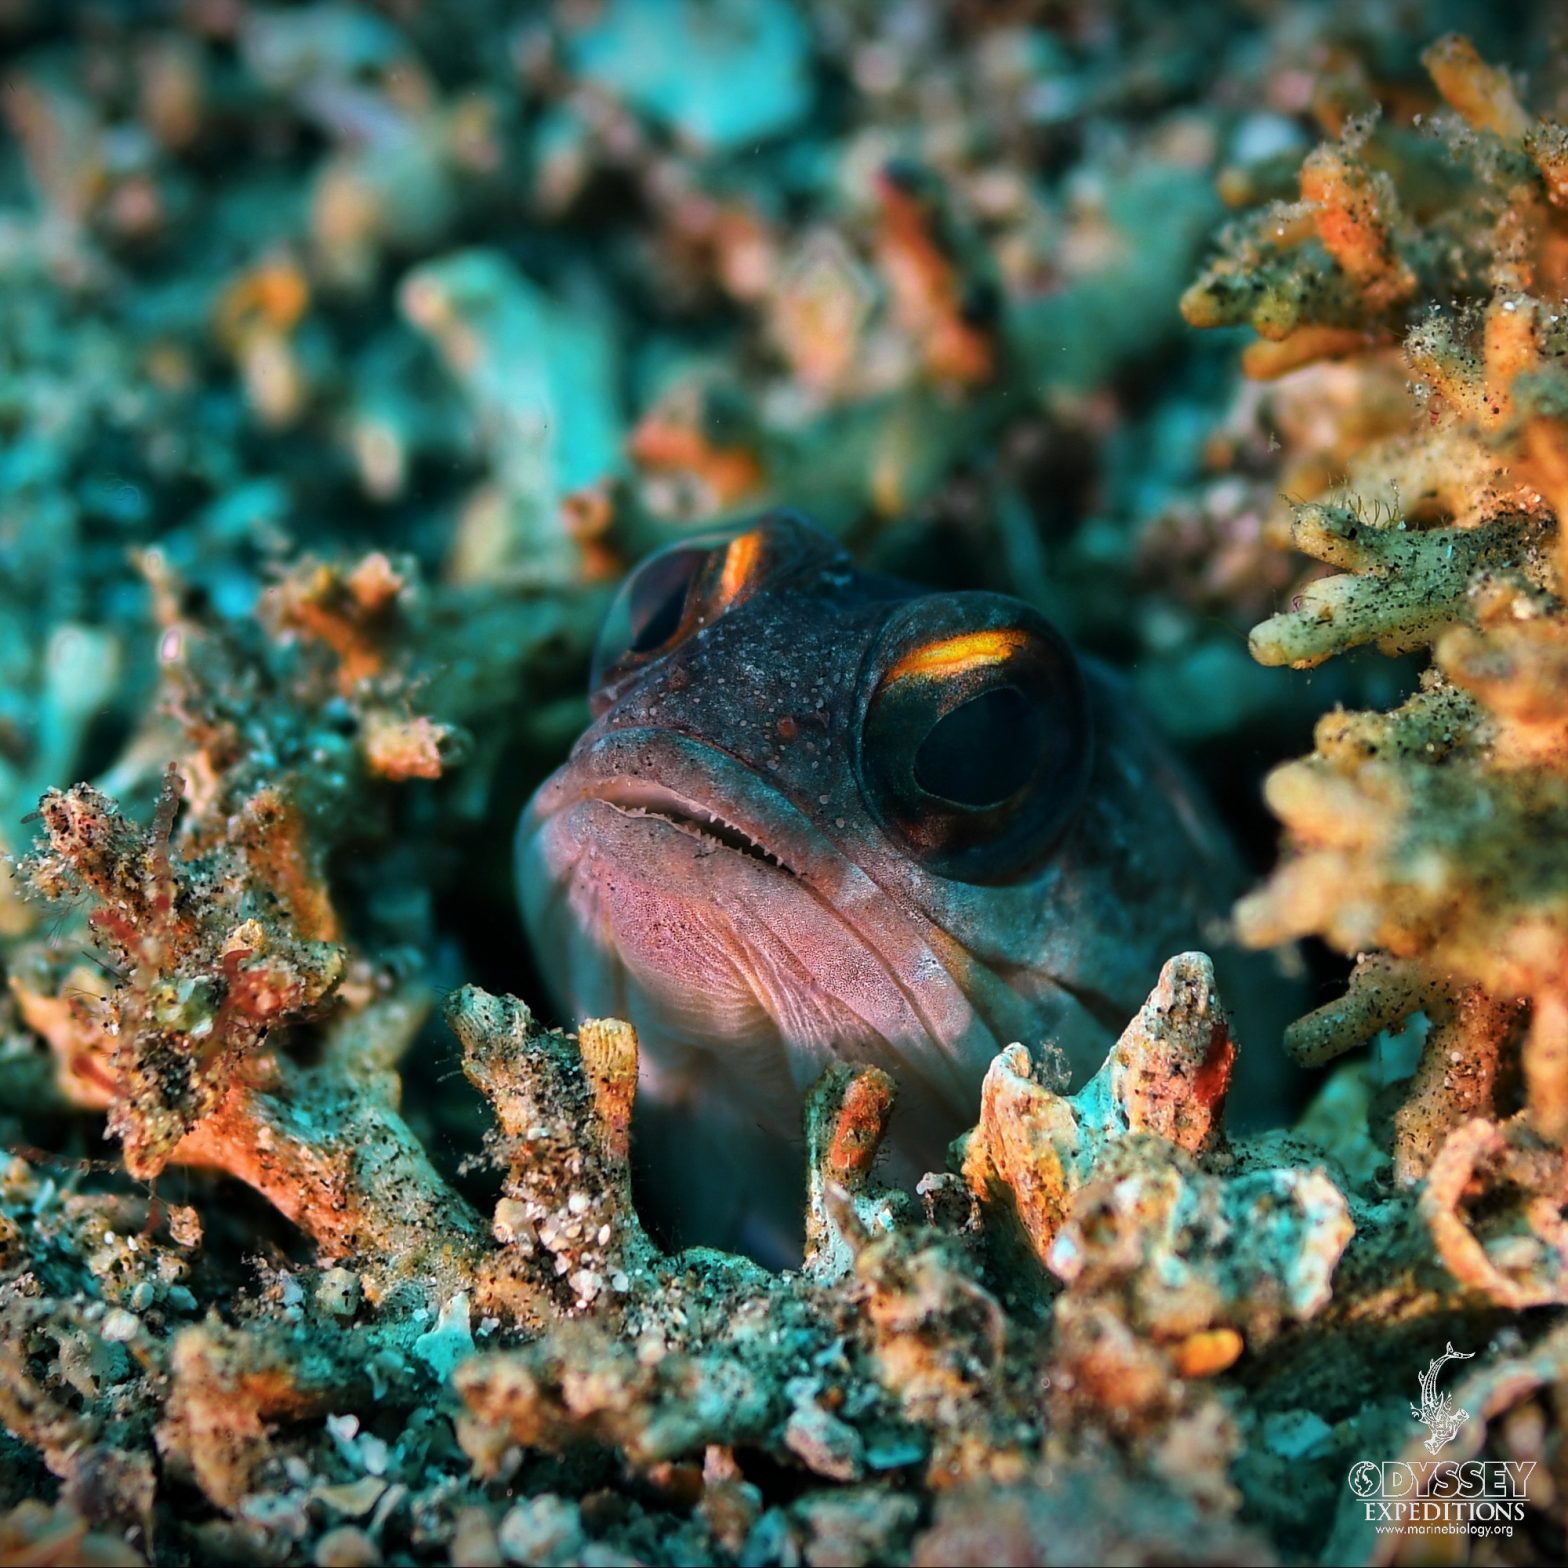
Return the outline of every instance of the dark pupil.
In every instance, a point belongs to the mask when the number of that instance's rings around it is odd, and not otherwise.
[[[960,807],[979,809],[997,806],[1011,798],[1034,773],[1043,743],[1043,715],[1018,689],[1009,686],[990,690],[968,700],[939,719],[916,750],[913,768],[915,780],[922,790]]]
[[[707,552],[688,550],[677,550],[648,563],[633,586],[629,604],[630,632],[629,651],[639,654],[649,653],[662,647],[674,637],[682,625],[687,595]]]

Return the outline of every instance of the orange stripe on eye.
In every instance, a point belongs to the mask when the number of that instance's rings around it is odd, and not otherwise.
[[[732,540],[727,547],[718,589],[720,602],[727,606],[736,600],[750,581],[762,549],[762,536],[760,530],[753,530]]]
[[[962,634],[918,647],[902,655],[885,673],[884,683],[912,676],[931,678],[947,678],[973,669],[1004,662],[1028,642],[1028,634],[1019,629],[996,629]]]

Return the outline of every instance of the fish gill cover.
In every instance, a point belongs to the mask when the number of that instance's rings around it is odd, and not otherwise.
[[[0,1],[0,848],[0,1562],[785,1563],[1415,1561],[1439,1548],[1395,1484],[1434,1451],[1518,1483],[1491,1527],[1442,1537],[1446,1561],[1565,1557],[1568,1250],[1568,544],[1568,79],[1554,6],[1058,3],[320,3]],[[616,582],[653,547],[779,503],[805,509],[875,570],[1015,593],[1116,665],[1183,746],[1259,868],[1235,928],[1260,948],[1300,939],[1318,1005],[1277,1040],[1233,1040],[1207,958],[1173,954],[1098,1074],[1071,1094],[1023,1044],[1000,1053],[949,1168],[894,1192],[875,1169],[897,1086],[877,1069],[835,1067],[807,1098],[807,1257],[798,1272],[660,1242],[638,1218],[630,1159],[638,1042],[623,1022],[547,1028],[516,920],[506,847],[521,803],[583,728],[589,649]],[[1292,1128],[1227,1136],[1223,1105],[1236,1049],[1329,1064]]]

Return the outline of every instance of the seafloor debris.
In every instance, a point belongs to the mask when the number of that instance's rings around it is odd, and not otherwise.
[[[1390,714],[1332,712],[1318,723],[1315,755],[1271,775],[1267,800],[1286,825],[1291,851],[1277,872],[1238,912],[1243,936],[1263,944],[1313,932],[1358,959],[1349,994],[1296,1026],[1295,1049],[1320,1061],[1421,1010],[1433,1021],[1424,1059],[1398,1121],[1397,1179],[1411,1184],[1451,1163],[1471,1181],[1474,1149],[1522,1151],[1539,1138],[1543,1205],[1559,1202],[1551,1168],[1568,1133],[1568,1004],[1563,987],[1568,877],[1560,852],[1568,800],[1563,742],[1562,516],[1568,435],[1558,364],[1567,332],[1560,169],[1563,125],[1527,112],[1511,80],[1455,35],[1422,56],[1441,101],[1417,128],[1396,118],[1354,117],[1303,166],[1300,202],[1242,220],[1224,239],[1222,257],[1186,297],[1189,320],[1248,320],[1292,366],[1327,353],[1366,357],[1372,396],[1383,398],[1380,360],[1402,351],[1410,377],[1408,429],[1366,440],[1349,455],[1342,484],[1295,506],[1290,542],[1335,569],[1252,633],[1253,654],[1264,662],[1308,666],[1367,641],[1390,653],[1430,648],[1433,660],[1416,693]],[[1562,1269],[1554,1221],[1544,1220],[1543,1244]]]
[[[212,3],[57,7],[12,0],[0,6],[9,142],[0,147],[0,842],[0,1300],[0,1562],[729,1563],[1414,1561],[1432,1539],[1378,1531],[1345,1479],[1356,1464],[1423,1460],[1416,1377],[1451,1345],[1449,1457],[1534,1467],[1515,1534],[1456,1543],[1477,1562],[1568,1556],[1568,1462],[1561,1439],[1568,1186],[1563,553],[1568,258],[1560,71],[1519,82],[1456,37],[1417,55],[1378,6],[813,4]],[[1155,699],[1243,826],[1260,759],[1292,755],[1319,713],[1315,753],[1269,777],[1288,853],[1238,917],[1253,941],[1316,935],[1355,960],[1347,990],[1293,1027],[1298,1057],[1340,1063],[1293,1130],[1236,1137],[1223,1120],[1234,1042],[1202,955],[1173,957],[1096,1078],[1067,1095],[1035,1040],[995,1059],[973,1130],[913,1195],[882,1186],[875,1159],[898,1085],[844,1065],[808,1097],[808,1256],[798,1273],[662,1243],[639,1219],[630,1156],[637,1041],[614,1020],[563,1033],[532,1017],[504,850],[519,804],[580,731],[588,650],[612,579],[654,544],[775,500],[809,508],[874,566],[1022,594]],[[1185,303],[1189,321],[1256,331],[1239,385],[1229,344],[1184,332],[1176,304],[1222,202],[1239,209]],[[1482,49],[1540,60],[1551,9],[1515,25],[1454,0]]]
[[[1308,1145],[1273,1138],[1228,1144],[1219,1123],[1234,1048],[1204,958],[1175,959],[1095,1080],[1069,1100],[1034,1081],[1017,1047],[997,1059],[959,1178],[929,1178],[923,1219],[870,1175],[894,1095],[877,1071],[832,1075],[810,1101],[811,1250],[803,1273],[776,1275],[719,1252],[663,1253],[645,1233],[632,1203],[629,1148],[637,1043],[626,1025],[594,1023],[574,1038],[539,1029],[521,1003],[466,987],[448,998],[445,1015],[497,1120],[489,1151],[504,1173],[488,1227],[433,1167],[400,1116],[388,1042],[406,1034],[408,1003],[333,969],[308,1067],[257,1034],[257,975],[282,1002],[263,1016],[279,1037],[288,1031],[301,911],[275,900],[266,941],[220,945],[207,969],[156,922],[106,995],[61,1002],[48,1030],[62,1091],[82,1103],[124,1094],[128,1064],[153,1063],[178,1084],[202,1086],[203,1050],[228,1053],[221,1083],[166,1107],[154,1082],[124,1112],[127,1144],[177,1117],[160,1156],[224,1170],[266,1195],[314,1243],[314,1262],[275,1266],[274,1282],[221,1319],[196,1308],[205,1241],[193,1214],[161,1216],[157,1200],[72,1196],[18,1158],[6,1182],[9,1281],[0,1293],[15,1358],[0,1368],[0,1400],[12,1431],[37,1447],[85,1519],[151,1542],[159,1476],[182,1477],[233,1522],[194,1531],[207,1547],[372,1514],[371,1552],[411,1538],[437,1542],[564,1532],[574,1561],[595,1536],[578,1502],[535,1495],[530,1470],[560,1455],[556,1487],[625,1467],[640,1500],[598,1519],[611,1540],[632,1540],[650,1512],[680,1513],[691,1551],[767,1560],[851,1532],[863,1561],[891,1554],[935,1561],[949,1539],[1037,1540],[1077,1488],[1110,1497],[1153,1487],[1194,1518],[1194,1549],[1240,1560],[1259,1548],[1234,1521],[1242,1497],[1226,1472],[1302,1374],[1271,1349],[1323,1314],[1419,1345],[1424,1324],[1449,1325],[1470,1294],[1510,1305],[1532,1301],[1518,1233],[1465,1213],[1464,1188],[1485,1163],[1499,1183],[1543,1188],[1529,1149],[1476,1141],[1465,1169],[1433,1174],[1422,1196],[1361,1195]],[[78,878],[98,914],[135,909],[153,885],[176,918],[203,863],[170,857],[168,810],[146,831],[79,791],[45,814],[52,846],[27,872],[46,891]],[[922,1509],[888,1489],[807,1494],[780,1512],[748,1473],[752,1455],[802,1467],[821,1487],[903,1476],[951,1497],[923,1536]],[[157,1010],[180,961],[200,976],[204,1006]],[[1154,1496],[1116,1515],[1115,1533],[1153,1550]],[[1360,1400],[1353,1363],[1384,1352],[1363,1340],[1331,1395],[1307,1382],[1311,1404]],[[1073,1482],[1039,1497],[1030,1478],[1071,1451]],[[73,1266],[89,1268],[93,1289],[56,1299],[50,1281]],[[503,1482],[534,1496],[508,1513],[493,1488]]]

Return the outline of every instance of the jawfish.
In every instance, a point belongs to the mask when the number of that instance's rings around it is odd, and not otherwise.
[[[1028,604],[996,593],[933,591],[866,572],[803,518],[778,512],[732,534],[680,541],[647,559],[624,583],[593,658],[591,725],[525,809],[515,845],[520,906],[546,984],[564,1015],[628,1018],[643,1047],[635,1139],[638,1162],[653,1173],[654,1214],[674,1241],[734,1246],[770,1261],[799,1253],[803,1205],[802,1094],[837,1060],[880,1065],[899,1085],[885,1161],[894,1181],[942,1167],[946,1143],[974,1122],[981,1078],[996,1052],[1013,1041],[1059,1053],[1078,1082],[1095,1069],[1174,952],[1211,945],[1239,880],[1235,852],[1118,675],[1074,649]]]

